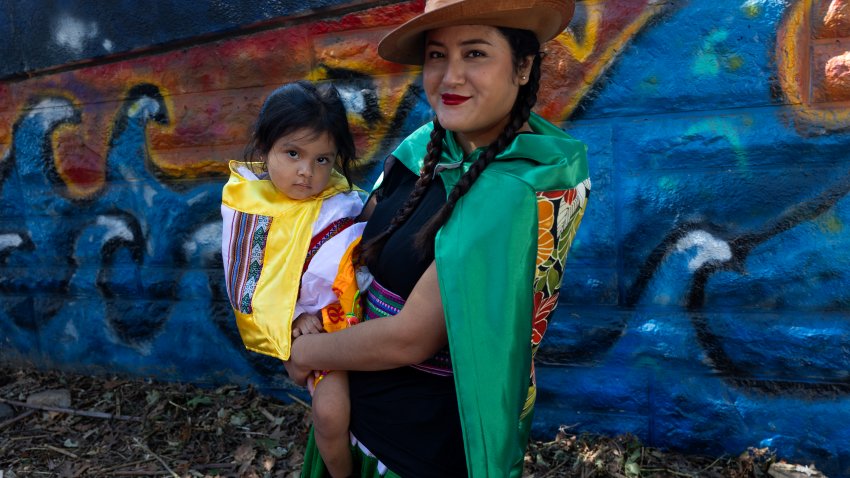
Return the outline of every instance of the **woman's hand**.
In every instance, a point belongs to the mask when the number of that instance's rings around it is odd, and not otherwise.
[[[324,331],[323,327],[322,320],[313,314],[303,313],[299,317],[294,320],[292,326],[292,337],[293,339],[303,335],[320,333]]]
[[[290,359],[283,362],[288,375],[297,385],[304,386],[307,382],[308,377],[312,374],[312,369],[305,367],[299,363],[297,359],[296,346],[297,340],[293,340],[290,357]]]

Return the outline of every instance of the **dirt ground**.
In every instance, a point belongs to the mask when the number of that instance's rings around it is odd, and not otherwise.
[[[198,477],[216,476],[239,477],[298,477],[310,418],[309,404],[296,402],[287,404],[251,389],[228,385],[210,390],[188,385],[108,377],[95,377],[0,366],[0,478],[39,477],[126,477],[143,476]],[[767,477],[768,468],[778,460],[769,450],[751,448],[736,456],[710,457],[688,456],[645,447],[633,436],[604,437],[573,434],[565,427],[550,441],[535,441],[529,444],[524,477]]]

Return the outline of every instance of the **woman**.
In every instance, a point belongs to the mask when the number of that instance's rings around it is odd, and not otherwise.
[[[309,370],[350,369],[351,429],[362,476],[521,476],[535,396],[532,358],[555,305],[567,251],[584,211],[589,185],[584,146],[532,112],[540,80],[540,44],[557,36],[568,24],[573,8],[572,0],[488,0],[428,1],[424,12],[384,37],[378,51],[387,60],[423,66],[423,87],[437,118],[410,135],[386,161],[383,184],[375,191],[367,209],[372,211],[364,233],[360,260],[375,275],[366,297],[367,321],[339,333],[302,336],[294,341],[287,369],[296,382],[303,383]],[[323,476],[323,468],[310,442],[302,475]]]

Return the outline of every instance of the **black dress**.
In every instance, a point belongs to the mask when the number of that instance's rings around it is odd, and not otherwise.
[[[351,403],[351,430],[355,437],[392,471],[404,477],[467,477],[462,435],[453,376],[439,376],[408,367],[377,372],[349,372]],[[441,180],[437,179],[431,183],[421,202],[406,223],[390,237],[375,264],[371,265],[370,270],[379,284],[406,300],[418,280],[430,264],[414,247],[413,238],[424,223],[433,216],[446,201],[446,192]],[[413,189],[418,176],[398,162],[388,172],[376,194],[378,202],[363,234],[364,243],[384,230]]]

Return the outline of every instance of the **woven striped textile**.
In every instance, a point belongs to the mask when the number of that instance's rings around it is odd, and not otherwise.
[[[272,217],[244,213],[235,210],[231,225],[230,254],[231,260],[226,275],[226,284],[231,306],[239,312],[248,314],[252,313],[251,300],[262,270],[264,253],[267,235],[272,222]]]
[[[366,293],[365,302],[364,319],[369,320],[382,317],[394,316],[401,310],[405,302],[403,298],[385,288],[373,280]],[[413,368],[436,375],[443,376],[449,376],[453,374],[452,369],[452,365],[448,347],[445,347],[432,357],[425,361],[419,364],[411,365]]]

